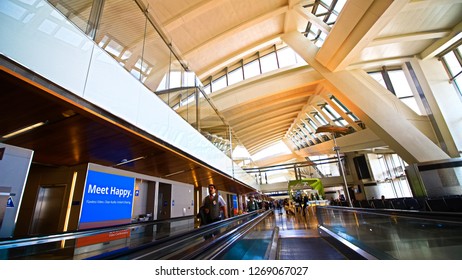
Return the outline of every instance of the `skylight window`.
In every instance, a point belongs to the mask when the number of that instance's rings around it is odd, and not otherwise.
[[[279,60],[279,65],[281,68],[284,67],[296,64],[297,60],[294,52],[291,48],[287,47],[277,51],[277,55]]]
[[[341,14],[340,13],[346,3],[346,0],[338,0],[334,8],[334,10],[337,14]]]
[[[347,0],[331,1],[333,0],[323,0],[321,1],[313,1],[314,3],[303,6],[306,8],[314,15],[327,24],[331,26],[335,24],[336,21],[339,14],[343,8]],[[326,33],[321,31],[316,22],[308,21],[305,31],[307,38],[311,40],[316,46],[321,47],[326,39],[327,35]]]
[[[243,75],[242,68],[240,67],[228,73],[228,81],[229,85],[232,85],[237,83],[243,80]]]
[[[251,157],[253,161],[255,161],[268,157],[272,156],[290,154],[291,152],[284,142],[280,141],[279,142],[259,152],[252,156]]]
[[[248,79],[255,76],[260,75],[260,68],[258,59],[244,65],[244,73],[245,79]]]
[[[331,121],[340,126],[346,126],[348,123],[342,118],[338,112],[333,109],[330,105],[326,103],[321,106],[321,110],[325,113],[325,115],[329,117]]]
[[[461,93],[462,61],[462,45],[458,45],[457,47],[449,50],[442,54],[441,60],[443,64],[447,71],[450,78],[449,81],[454,83],[455,87],[459,93]]]
[[[208,77],[206,82],[204,84],[204,93],[209,94],[223,88],[240,82],[247,79],[272,71],[285,67],[297,64],[302,65],[307,65],[306,61],[304,60],[289,47],[286,46],[276,50],[276,46],[274,45],[269,49],[263,50],[237,62],[235,62],[219,71],[213,75]],[[259,56],[260,53],[264,53],[266,55]],[[247,63],[243,64],[243,61],[248,61]]]
[[[169,88],[177,88],[181,87],[181,80],[182,82],[181,76],[181,72],[179,71],[171,71],[170,74],[169,85],[170,83]]]
[[[329,16],[329,18],[327,22],[328,25],[333,25],[336,21],[338,17],[338,16],[333,13]]]
[[[316,130],[318,127],[312,119],[308,117],[307,120],[308,124],[310,124],[313,129]]]
[[[212,82],[212,89],[213,91],[217,91],[226,87],[227,85],[226,76],[223,76],[217,79]]]
[[[233,155],[233,159],[248,158],[250,158],[250,155],[245,147],[239,145],[237,146],[236,146],[232,154]]]
[[[276,56],[275,52],[273,52],[260,58],[262,73],[265,73],[274,70],[278,69],[277,59]]]
[[[192,87],[196,86],[196,82],[198,85],[200,82],[197,78],[195,73],[191,71],[185,71],[187,72],[183,72],[183,87]]]
[[[315,112],[314,114],[313,112],[313,117],[322,125],[327,125],[328,123],[319,113]]]
[[[354,121],[359,121],[359,118],[355,115],[343,104],[336,98],[332,95],[330,98],[337,107],[345,113]]]
[[[314,132],[310,126],[308,125],[302,120],[302,126],[311,134]]]
[[[269,184],[285,182],[289,181],[290,179],[294,177],[287,171],[289,170],[279,170],[275,171],[270,171],[266,172],[267,179],[267,183]]]
[[[402,69],[393,70],[389,70],[384,68],[381,72],[375,72],[367,73],[386,88],[410,108],[418,114],[422,114],[420,110],[414,95],[410,87],[410,85]],[[387,79],[389,81],[387,84]]]

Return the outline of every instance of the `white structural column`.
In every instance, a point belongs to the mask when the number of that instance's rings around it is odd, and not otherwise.
[[[349,108],[378,136],[409,164],[437,160],[449,159],[450,157],[439,148],[429,137],[434,138],[428,118],[422,118],[414,113],[365,72],[360,70],[332,72],[325,67],[315,59],[318,48],[299,32],[295,31],[285,34],[282,38],[285,42],[326,79],[324,86]]]
[[[462,111],[459,109],[462,108],[462,101],[459,95],[455,90],[453,84],[447,82],[448,77],[443,65],[437,58],[422,60],[414,58],[409,61],[410,65],[420,86],[420,90],[416,87],[413,88],[421,98],[423,110],[426,114],[431,116],[438,127],[441,136],[439,140],[444,143],[448,154],[452,157],[459,157],[459,151],[462,151],[462,134],[459,132],[462,131]],[[410,69],[406,64],[405,73],[410,75]]]

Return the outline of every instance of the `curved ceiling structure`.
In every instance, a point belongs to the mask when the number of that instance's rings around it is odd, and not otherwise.
[[[326,84],[325,76],[320,74],[319,66],[333,73],[357,69],[372,70],[397,66],[413,57],[424,59],[432,57],[454,41],[454,37],[461,29],[460,15],[462,11],[462,1],[404,1],[378,0],[321,1],[332,5],[324,7],[318,1],[276,0],[165,1],[149,0],[145,2],[150,13],[176,51],[189,68],[197,74],[204,84],[224,74],[229,67],[272,48],[277,49],[288,44],[285,35],[294,32],[306,34],[309,27],[325,38],[313,58],[319,65],[298,66],[281,68],[213,92],[209,95],[219,111],[229,124],[237,137],[250,153],[254,154],[282,140],[288,142],[288,136],[302,115],[316,109],[319,104],[327,103],[332,92]],[[381,141],[381,130],[368,131],[368,141],[364,141],[364,134],[349,137],[347,143],[341,143],[348,149],[388,147],[389,143]],[[291,160],[299,161],[311,153],[331,152],[320,145],[318,148],[310,148],[308,153],[298,152],[296,147],[292,145],[294,152]],[[360,124],[350,121],[348,125],[355,131],[363,130]],[[275,164],[291,161],[285,156],[270,162]],[[361,121],[371,123],[372,116],[366,114]],[[337,17],[336,12],[343,7],[341,14]],[[370,102],[377,101],[372,96]]]
[[[297,54],[296,62],[281,66],[210,92],[208,96],[215,107],[201,111],[201,120],[204,131],[213,133],[214,128],[228,126],[236,140],[253,155],[282,141],[290,148],[291,154],[279,154],[254,162],[258,167],[296,162],[305,162],[310,155],[333,153],[330,135],[316,135],[309,129],[306,117],[326,114],[322,109],[327,106],[342,118],[351,133],[337,140],[343,152],[379,150],[395,151],[408,163],[442,159],[459,153],[446,130],[436,134],[429,116],[417,114],[373,79],[366,72],[398,67],[417,59],[421,61],[433,58],[460,39],[461,27],[462,1],[458,0],[253,0],[110,0],[105,2],[101,17],[111,20],[102,21],[93,37],[98,46],[107,51],[130,72],[136,68],[143,72],[143,65],[138,65],[141,56],[152,70],[143,82],[146,87],[162,97],[158,90],[166,73],[175,68],[194,72],[204,85],[210,84],[235,70],[272,52],[288,47]],[[234,185],[233,192],[247,192],[246,187],[230,178],[220,178],[220,174],[202,162],[191,162],[180,152],[174,150],[174,159],[170,163],[139,161],[131,170],[204,186],[208,181],[221,180],[225,184]],[[48,0],[77,25],[83,30],[92,29],[84,25],[92,15],[93,1],[72,0],[68,1]],[[109,152],[96,158],[88,157],[93,148],[81,151],[64,146],[61,157],[55,164],[75,164],[87,161],[113,165],[123,160],[117,154]],[[78,114],[64,121],[85,119],[73,126],[83,130],[86,123],[103,131],[95,143],[112,135],[114,131],[106,131],[89,115],[74,108]],[[120,142],[127,143],[116,149],[134,149],[144,156],[148,153],[150,141],[135,139],[128,133],[119,136]],[[36,147],[39,141],[31,136],[27,141],[29,146],[47,154],[46,138]],[[160,145],[153,153],[170,160],[168,145]],[[11,121],[5,118],[2,123],[6,134]],[[53,112],[61,117],[63,108],[57,106]],[[176,111],[187,116],[193,108],[186,112],[180,107]],[[44,113],[49,104],[41,98]],[[447,150],[443,151],[439,144],[447,143]],[[15,83],[10,83],[8,89],[14,92]],[[27,108],[39,107],[31,101]],[[181,98],[190,88],[174,97]],[[148,26],[145,14],[154,27]],[[221,118],[213,118],[212,114],[218,114]],[[71,138],[71,124],[67,129]]]

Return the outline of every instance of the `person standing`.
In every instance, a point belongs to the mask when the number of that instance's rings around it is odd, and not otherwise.
[[[202,204],[204,213],[205,220],[206,220],[204,224],[209,224],[221,220],[222,218],[226,219],[228,217],[227,212],[226,203],[222,196],[218,193],[215,185],[211,184],[208,187],[209,195],[205,197]],[[223,213],[223,217],[221,216],[221,212]]]
[[[303,216],[307,215],[306,214],[306,210],[309,205],[309,200],[308,195],[304,195],[303,198]]]
[[[255,200],[253,195],[251,195],[250,197],[249,195],[249,200],[250,200],[247,206],[247,211],[250,212],[255,211],[259,209],[258,203]]]

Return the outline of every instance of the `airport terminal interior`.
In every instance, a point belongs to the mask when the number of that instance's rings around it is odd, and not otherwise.
[[[0,259],[9,260],[365,260],[462,260],[462,17],[462,0],[26,0],[2,0],[0,4],[0,241]],[[202,209],[212,183],[225,203],[218,220],[205,224]]]

